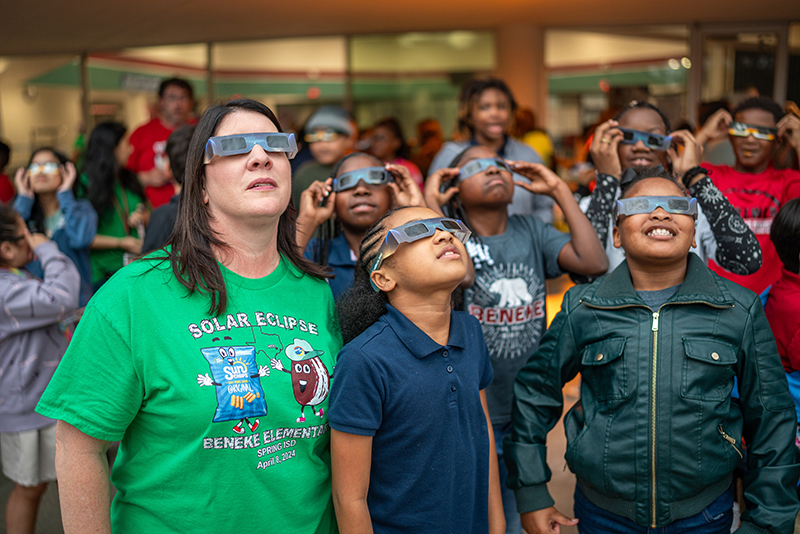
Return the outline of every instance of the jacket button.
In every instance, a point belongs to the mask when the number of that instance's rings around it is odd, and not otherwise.
[[[448,365],[446,369],[448,373],[452,373],[453,371],[453,367]]]
[[[601,353],[598,353],[596,357],[596,361],[601,361],[604,357],[605,356]]]
[[[443,350],[442,355],[445,359],[446,358],[450,355],[449,354],[448,350],[444,349],[446,350]]]
[[[457,390],[457,386],[454,384],[450,386],[452,387],[450,388],[452,392],[455,392]]]
[[[711,357],[712,359],[716,361],[719,360],[720,357],[717,352],[712,352]]]

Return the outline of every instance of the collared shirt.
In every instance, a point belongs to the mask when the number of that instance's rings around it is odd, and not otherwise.
[[[329,420],[331,427],[342,432],[373,437],[369,492],[367,499],[374,531],[378,533],[485,533],[488,529],[488,485],[489,431],[480,400],[480,393],[492,380],[491,365],[479,322],[467,313],[452,311],[448,345],[438,344],[391,305],[387,305],[387,313],[340,352],[331,390]]]
[[[338,299],[340,295],[352,286],[357,259],[350,247],[343,233],[330,240],[329,243],[327,266],[331,268],[335,276],[329,282],[331,288],[335,299]],[[317,263],[320,263],[316,249],[320,242],[318,238],[312,238],[309,242],[304,253],[304,257]]]

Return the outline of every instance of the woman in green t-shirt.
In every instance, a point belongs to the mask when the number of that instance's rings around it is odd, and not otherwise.
[[[331,493],[328,411],[328,391],[341,341],[325,270],[299,256],[294,237],[295,211],[290,204],[292,179],[289,160],[297,152],[293,134],[283,134],[277,118],[265,105],[249,99],[212,107],[199,122],[188,150],[185,180],[174,233],[166,247],[124,268],[93,297],[71,344],[36,410],[58,420],[57,471],[65,532],[169,533],[238,531],[327,534],[336,532]],[[118,492],[109,505],[109,479],[105,451],[114,440],[122,440],[110,479]]]
[[[97,233],[91,245],[92,282],[95,291],[103,284],[133,256],[141,252],[142,238],[140,231],[147,223],[149,215],[145,193],[135,174],[125,168],[131,149],[125,126],[117,122],[105,122],[96,126],[89,137],[81,177],[83,196],[91,202],[99,217]]]

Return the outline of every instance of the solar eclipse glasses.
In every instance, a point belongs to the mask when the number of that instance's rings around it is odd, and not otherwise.
[[[230,156],[248,153],[257,145],[267,152],[279,152],[286,153],[288,159],[293,159],[298,150],[294,134],[269,132],[270,133],[251,133],[212,137],[206,142],[204,164],[210,163],[215,155],[222,156]]]
[[[648,148],[652,150],[665,151],[670,148],[672,140],[671,136],[654,133],[640,131],[621,127],[616,127],[623,133],[623,138],[620,142],[624,144],[635,144],[640,141]]]
[[[667,212],[673,214],[677,214],[690,215],[696,218],[697,214],[697,199],[679,196],[644,196],[621,199],[617,200],[612,212],[613,221],[617,222],[620,215],[630,215],[647,213],[651,213],[660,207]]]
[[[459,180],[465,180],[478,173],[485,171],[493,166],[499,170],[505,170],[509,172],[513,172],[503,159],[496,158],[483,158],[473,160],[461,167],[459,171]]]
[[[728,128],[729,135],[746,138],[751,135],[756,139],[770,141],[775,140],[777,136],[777,128],[759,126],[738,122],[732,122]]]
[[[362,179],[366,184],[373,185],[381,185],[386,184],[393,180],[392,174],[383,167],[374,166],[354,170],[343,174],[333,179],[332,186],[332,192],[339,192],[355,187]]]

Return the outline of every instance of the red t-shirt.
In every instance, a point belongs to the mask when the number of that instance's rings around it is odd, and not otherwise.
[[[772,221],[783,204],[792,199],[800,196],[800,172],[789,169],[777,170],[771,167],[761,174],[741,173],[728,166],[718,166],[703,164],[713,172],[710,177],[713,182],[738,212],[755,235],[762,248],[762,266],[755,274],[744,276],[734,274],[718,266],[713,260],[709,259],[709,266],[718,274],[759,294],[768,286],[781,276],[782,263],[769,237]]]
[[[129,159],[127,167],[132,171],[136,173],[152,170],[155,166],[165,171],[169,159],[165,155],[166,142],[173,129],[165,127],[159,118],[155,118],[136,129],[130,136],[130,142],[133,148],[133,152]],[[176,192],[172,183],[168,183],[159,187],[147,186],[144,192],[154,208],[167,203]]]
[[[765,309],[766,315],[776,340],[779,354],[786,372],[800,371],[800,275],[789,272],[784,267],[781,278],[774,282],[770,291]]]
[[[4,174],[0,174],[0,202],[6,203],[13,199],[15,195],[15,190],[9,177]]]

